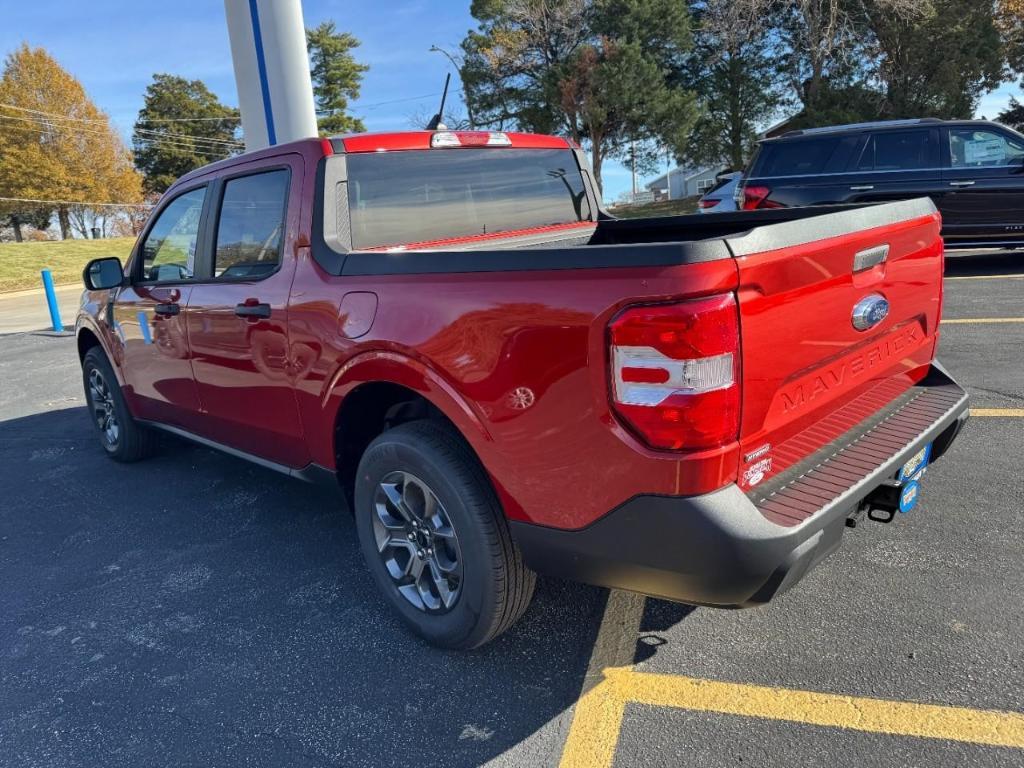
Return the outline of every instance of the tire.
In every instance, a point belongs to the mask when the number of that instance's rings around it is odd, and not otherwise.
[[[101,347],[92,347],[84,357],[82,366],[86,403],[92,420],[99,430],[101,444],[108,456],[117,461],[127,463],[138,461],[150,456],[156,448],[156,436],[154,432],[137,423],[130,414],[113,370]]]
[[[536,576],[527,569],[510,534],[504,514],[482,467],[463,440],[444,425],[425,420],[406,423],[380,434],[367,448],[359,464],[355,485],[355,520],[362,552],[379,590],[411,630],[435,646],[453,649],[472,649],[487,643],[512,626],[530,605]]]

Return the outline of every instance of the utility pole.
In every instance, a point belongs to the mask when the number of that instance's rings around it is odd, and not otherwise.
[[[631,160],[632,184],[632,195],[634,201],[638,192],[637,183],[636,160],[635,140],[631,140],[630,144]]]

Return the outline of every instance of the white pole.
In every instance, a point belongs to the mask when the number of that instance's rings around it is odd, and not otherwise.
[[[225,0],[225,8],[246,148],[249,151],[318,135],[301,5],[300,0]]]

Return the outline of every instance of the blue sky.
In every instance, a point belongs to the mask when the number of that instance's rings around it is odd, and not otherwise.
[[[47,48],[82,83],[92,99],[105,110],[127,139],[153,72],[169,73],[203,80],[226,104],[238,104],[222,0],[173,0],[167,3],[141,3],[124,0],[92,0],[83,3],[64,0],[10,0],[5,6],[0,33],[0,53],[6,54],[22,42]],[[363,83],[362,98],[354,104],[353,113],[363,118],[369,130],[400,130],[412,127],[411,117],[435,112],[449,63],[441,54],[427,52],[433,44],[453,50],[474,23],[468,12],[469,0],[381,0],[371,3],[354,0],[302,0],[307,27],[331,19],[363,41],[356,56],[371,67]],[[605,199],[612,200],[630,186],[630,172],[618,163],[604,164]],[[1008,84],[983,98],[977,114],[992,118],[1004,107],[1011,95],[1021,92],[1016,84]]]

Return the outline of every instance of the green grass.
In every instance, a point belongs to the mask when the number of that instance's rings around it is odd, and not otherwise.
[[[86,263],[92,259],[104,256],[116,256],[125,261],[134,242],[134,238],[113,238],[101,240],[74,240],[16,243],[0,243],[0,292],[42,287],[40,270],[49,268],[57,285],[80,283],[83,269]]]
[[[661,217],[696,213],[698,197],[687,198],[635,205],[620,205],[608,210],[612,215],[621,218]]]

